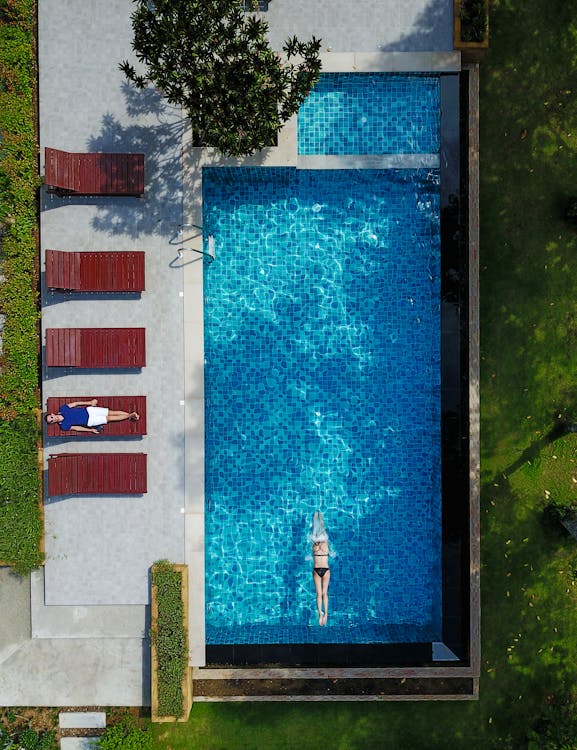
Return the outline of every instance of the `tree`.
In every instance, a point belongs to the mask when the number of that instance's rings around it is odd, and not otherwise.
[[[321,69],[319,54],[321,41],[313,37],[305,43],[292,36],[283,46],[284,59],[270,47],[266,38],[268,24],[253,14],[243,12],[241,0],[134,0],[137,7],[131,16],[134,34],[133,45],[137,58],[147,70],[141,75],[125,60],[120,65],[127,78],[140,89],[151,83],[160,89],[171,104],[181,104],[189,116],[196,144],[215,147],[228,156],[247,155],[275,143],[277,134],[285,122],[296,113],[317,80]]]

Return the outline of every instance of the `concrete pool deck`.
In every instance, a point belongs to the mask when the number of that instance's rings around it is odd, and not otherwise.
[[[204,458],[202,282],[202,258],[191,252],[178,259],[177,248],[202,249],[201,166],[210,164],[297,165],[295,120],[289,122],[280,137],[279,146],[246,160],[223,160],[209,149],[192,149],[179,110],[165,104],[154,90],[137,91],[125,83],[117,62],[131,56],[130,0],[94,0],[89,4],[71,0],[38,0],[39,101],[41,173],[45,145],[72,151],[102,150],[144,152],[146,193],[143,198],[59,198],[42,190],[40,227],[42,272],[45,250],[144,250],[146,257],[146,291],[139,296],[59,294],[42,289],[42,332],[48,327],[89,326],[144,326],[147,332],[147,366],[140,371],[122,372],[43,368],[43,401],[49,396],[99,394],[148,396],[148,434],[139,440],[90,438],[45,440],[45,453],[113,451],[144,452],[148,455],[148,493],[139,497],[46,498],[46,566],[31,576],[30,586],[0,577],[0,590],[20,603],[0,645],[0,705],[149,705],[148,570],[153,561],[163,557],[190,565],[190,662],[201,676],[204,663]],[[268,15],[273,45],[289,35],[322,37],[324,71],[460,70],[460,54],[452,52],[452,1],[383,2],[377,8],[368,0],[355,4],[323,2],[314,6],[300,0],[287,6],[272,1]],[[30,632],[22,631],[18,623],[27,621],[30,610]]]

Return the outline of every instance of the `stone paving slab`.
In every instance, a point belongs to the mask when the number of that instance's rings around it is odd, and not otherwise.
[[[106,728],[106,712],[61,712],[59,715],[59,728],[86,728],[95,729]]]
[[[440,52],[414,52],[410,51],[396,52],[383,51],[371,52],[321,52],[322,72],[327,73],[352,72],[364,73],[387,72],[406,72],[410,73],[423,72],[455,72],[461,70],[461,52],[451,50]]]
[[[31,635],[30,622],[30,578],[16,575],[9,567],[0,567],[0,665],[16,651]]]
[[[43,639],[28,640],[21,644],[17,651],[3,662],[0,669],[0,706],[150,706],[150,648],[147,640],[123,638],[91,639]]]
[[[44,571],[42,569],[31,574],[31,591],[30,595],[32,638],[146,638],[149,630],[149,617],[148,608],[143,605],[91,606],[70,605],[62,606],[56,605],[46,606],[44,599]]]
[[[303,0],[291,0],[291,2],[270,2],[269,11],[261,15],[270,25],[269,40],[276,49],[281,49],[283,41],[294,34],[304,41],[313,35],[322,40],[322,49],[335,52],[410,51],[443,51],[452,49],[452,34],[453,0],[406,0],[402,2],[395,0],[357,0],[353,3],[340,0],[317,0],[313,3]]]
[[[349,170],[364,169],[372,170],[389,169],[438,169],[440,162],[439,154],[382,154],[329,156],[325,155],[299,155],[297,161],[297,168],[302,169],[330,170],[343,169]]]
[[[94,748],[94,744],[98,739],[98,737],[63,737],[60,741],[61,750],[91,750]]]

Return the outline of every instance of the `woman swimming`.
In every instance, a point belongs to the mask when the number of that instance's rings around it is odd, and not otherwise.
[[[316,592],[316,600],[320,627],[326,624],[328,616],[328,590],[331,573],[329,567],[329,547],[328,536],[325,529],[323,517],[321,512],[318,511],[314,513],[312,538],[313,546],[313,576]]]

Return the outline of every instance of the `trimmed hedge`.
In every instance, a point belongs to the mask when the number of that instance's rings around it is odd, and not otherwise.
[[[2,336],[2,353],[0,379],[0,419],[11,419],[38,406],[38,291],[36,227],[37,222],[36,195],[40,181],[38,177],[34,98],[35,84],[34,26],[35,4],[32,0],[0,0],[0,131],[2,139],[0,146],[0,198],[1,266],[4,279],[0,287],[0,311],[6,316]]]
[[[188,665],[188,641],[183,619],[184,611],[182,597],[183,580],[181,572],[173,568],[172,564],[165,560],[156,562],[153,568],[151,578],[157,605],[157,621],[152,623],[151,640],[156,652],[157,712],[158,716],[182,717],[185,709],[182,690],[183,681]]]
[[[42,534],[42,521],[39,509],[39,482],[37,458],[37,424],[35,415],[18,416],[12,423],[0,423],[0,527],[3,531],[0,535],[0,560],[11,563],[19,574],[25,574],[42,564],[42,554],[40,550],[40,542]]]
[[[36,72],[34,30],[36,7],[34,0],[0,0],[0,269],[3,277],[0,283],[0,312],[4,317],[0,363],[0,524],[2,531],[0,541],[0,560],[14,566],[19,573],[27,573],[42,562],[41,548],[42,524],[38,500],[40,491],[36,448],[39,431],[34,411],[40,407],[38,382],[39,322],[38,300],[37,223],[36,195],[39,185],[35,123]]]

